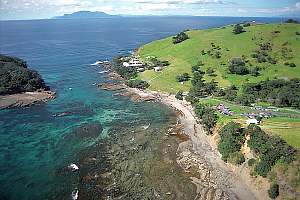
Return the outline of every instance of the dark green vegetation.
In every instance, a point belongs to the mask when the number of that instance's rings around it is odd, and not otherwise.
[[[179,100],[183,100],[183,92],[181,89],[180,92],[179,90],[175,96],[175,98]]]
[[[189,81],[191,77],[190,76],[188,73],[184,73],[179,75],[176,77],[176,79],[178,82],[182,82]]]
[[[146,81],[140,80],[128,80],[127,82],[126,80],[126,85],[133,88],[145,89],[149,87],[149,85]]]
[[[268,194],[271,199],[276,199],[279,195],[279,185],[277,184],[272,184],[269,190],[268,189]]]
[[[289,19],[285,22],[288,23],[294,23],[298,24],[299,22],[297,20],[291,19]]]
[[[211,107],[198,103],[200,104],[195,105],[195,112],[198,118],[201,119],[201,123],[202,123],[204,127],[207,132],[207,133],[212,134],[213,129],[217,123],[218,117],[216,114],[214,109],[210,108]]]
[[[243,155],[240,152],[241,147],[244,143],[245,139],[243,130],[240,124],[234,122],[230,122],[221,129],[219,133],[220,135],[220,141],[218,145],[218,149],[221,154],[224,161],[226,161],[232,157],[238,155],[243,158],[241,158],[238,163],[232,163],[235,164],[241,164],[244,159]]]
[[[233,29],[233,33],[235,34],[239,34],[245,32],[244,27],[239,24],[236,24]]]
[[[294,149],[281,139],[279,137],[266,134],[261,128],[255,125],[251,125],[245,130],[245,134],[250,136],[250,140],[248,141],[248,145],[253,152],[259,157],[260,161],[256,164],[254,169],[257,174],[261,176],[266,177],[269,172],[270,172],[272,167],[278,162],[282,162],[288,164],[293,161],[296,150]]]
[[[24,92],[30,92],[35,91],[39,89],[49,90],[49,87],[46,86],[44,81],[37,71],[32,70],[28,69],[28,67],[25,61],[18,58],[6,56],[4,55],[0,55],[0,95],[13,94]]]
[[[179,33],[175,36],[172,38],[172,40],[173,44],[177,44],[182,42],[190,38],[189,37],[185,32],[181,32]]]
[[[127,80],[134,78],[137,76],[137,70],[135,68],[131,67],[124,67],[122,63],[128,60],[124,60],[122,56],[118,56],[120,57],[115,57],[112,62],[113,68],[120,76]]]

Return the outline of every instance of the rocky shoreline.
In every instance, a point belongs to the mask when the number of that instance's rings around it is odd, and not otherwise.
[[[43,91],[28,92],[15,94],[7,95],[0,95],[0,109],[10,108],[19,107],[28,107],[34,104],[39,103],[46,102],[56,97],[56,93],[52,91],[48,91],[42,90]]]
[[[256,180],[249,175],[249,172],[246,166],[237,167],[226,163],[221,160],[221,156],[217,150],[217,146],[212,136],[206,135],[205,131],[197,118],[189,102],[177,100],[174,95],[171,95],[155,91],[143,90],[128,87],[124,84],[117,95],[129,96],[134,101],[149,101],[160,102],[172,108],[177,114],[179,123],[182,128],[182,133],[170,133],[178,136],[183,135],[188,138],[180,143],[177,150],[177,162],[187,174],[189,174],[191,181],[197,186],[197,195],[195,199],[199,200],[214,199],[245,199],[249,200],[262,199],[268,199],[267,192],[268,187],[260,188],[257,185],[261,182],[265,185],[264,180]],[[110,89],[114,90],[116,87],[115,85]]]

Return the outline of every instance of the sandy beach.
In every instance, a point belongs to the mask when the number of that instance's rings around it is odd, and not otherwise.
[[[246,167],[246,163],[240,166],[233,166],[222,161],[215,142],[212,136],[207,136],[202,126],[197,122],[198,120],[189,102],[177,100],[175,96],[153,91],[146,91],[130,88],[128,90],[139,95],[144,98],[151,97],[172,108],[179,113],[178,120],[183,126],[183,130],[184,134],[188,135],[190,139],[187,141],[180,143],[177,152],[177,162],[186,172],[191,174],[191,178],[193,182],[197,187],[197,195],[196,199],[202,200],[209,199],[234,199],[256,200],[270,199],[267,195],[268,183],[264,180],[251,178],[249,170]]]
[[[41,102],[45,102],[51,99],[54,99],[55,97],[55,92],[49,91],[36,91],[34,92],[27,92],[18,94],[6,95],[0,95],[0,109],[15,107],[26,107],[31,105],[35,103]]]

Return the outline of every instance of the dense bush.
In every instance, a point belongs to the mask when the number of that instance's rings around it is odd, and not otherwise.
[[[179,100],[183,100],[183,91],[181,90],[179,90],[175,96],[175,98]]]
[[[240,165],[245,162],[245,159],[243,154],[239,151],[240,152],[235,152],[230,154],[228,158],[228,162],[229,162],[235,165]]]
[[[45,85],[44,81],[37,71],[31,70],[27,68],[27,66],[26,62],[18,58],[1,55],[0,56],[0,95],[20,93],[20,92],[35,91],[39,89],[43,89],[47,90],[50,88]]]
[[[112,62],[113,67],[116,72],[122,77],[123,77],[123,78],[128,80],[129,79],[135,78],[137,76],[137,72],[135,68],[133,67],[124,67],[123,64],[122,58],[120,55],[119,57],[115,57]]]
[[[249,74],[249,70],[245,65],[245,63],[243,59],[241,58],[232,58],[229,64],[229,68],[228,68],[230,73],[235,74],[244,75]]]
[[[268,194],[271,199],[276,199],[279,195],[279,185],[277,184],[272,184],[270,187],[269,191],[268,189]]]
[[[126,82],[126,86],[127,85],[130,87],[135,88],[144,89],[149,87],[149,85],[146,81],[140,80],[130,80]]]
[[[249,99],[249,103],[253,103],[257,99],[270,102],[274,104],[272,105],[278,106],[293,107],[300,108],[300,80],[298,79],[293,79],[288,81],[286,80],[281,79],[278,79],[274,80],[269,80],[263,81],[256,83],[250,83],[244,86],[243,90],[243,94],[246,95],[250,95],[255,97]]]
[[[188,36],[185,32],[180,32],[180,33],[173,37],[172,40],[173,44],[177,44],[182,42],[190,38]]]
[[[250,135],[250,140],[248,141],[248,145],[253,152],[259,157],[260,161],[256,165],[254,171],[259,175],[266,177],[270,170],[275,165],[277,161],[281,160],[282,162],[289,163],[294,159],[295,150],[290,146],[283,140],[277,136],[268,135],[257,126],[255,125],[249,125],[245,132],[248,135]]]
[[[239,24],[237,24],[234,26],[233,33],[235,34],[239,34],[245,32],[244,28],[242,28],[244,27]]]
[[[289,19],[285,22],[288,23],[300,23],[296,20],[292,19]]]
[[[248,166],[253,166],[256,162],[257,161],[253,158],[252,158],[248,160]]]
[[[240,124],[234,122],[230,122],[224,126],[219,133],[220,135],[220,140],[218,145],[218,149],[221,154],[224,161],[227,161],[230,157],[231,154],[238,152],[240,152],[241,147],[245,140],[243,130]],[[233,155],[233,157],[236,157],[234,161],[242,161],[241,156]]]
[[[182,82],[189,81],[191,77],[190,76],[188,73],[184,73],[182,74],[181,74],[177,76],[176,75],[176,79],[178,82]]]
[[[213,109],[209,107],[202,104],[197,104],[195,108],[195,112],[198,118],[200,118],[204,127],[209,134],[211,134],[214,127],[215,126],[218,119],[218,117]]]

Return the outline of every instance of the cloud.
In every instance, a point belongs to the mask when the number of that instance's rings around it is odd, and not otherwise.
[[[284,14],[300,12],[300,1],[299,1],[294,4],[293,5],[280,8],[271,8],[257,9],[256,11],[260,13],[265,13],[274,14],[272,13],[280,14]]]
[[[161,1],[153,0],[137,0],[136,3],[143,4],[183,4],[181,5],[186,4],[202,5],[213,4],[235,4],[234,2],[219,0],[159,0]]]

